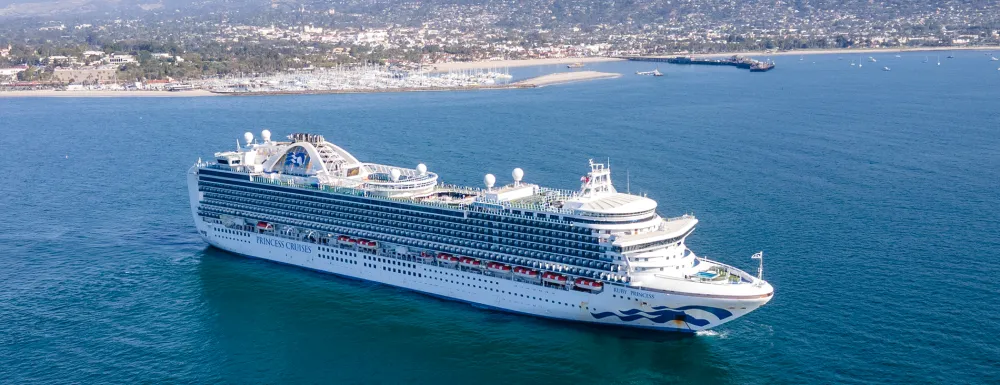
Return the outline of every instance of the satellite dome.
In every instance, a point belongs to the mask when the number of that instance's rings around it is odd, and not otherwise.
[[[265,142],[269,142],[270,141],[271,133],[269,130],[265,129],[261,132],[261,136],[262,138]]]
[[[420,176],[426,175],[427,169],[426,165],[421,163],[417,165],[417,170]]]
[[[484,178],[484,184],[486,185],[487,189],[491,189],[494,185],[496,181],[495,175],[491,174],[486,174]]]
[[[401,175],[401,171],[398,169],[393,168],[390,172],[390,176],[392,181],[394,182],[398,182]]]
[[[244,134],[244,138],[247,144],[248,145],[250,145],[252,143],[254,136],[251,132],[247,132]]]
[[[524,171],[520,168],[515,168],[512,173],[513,180],[515,181],[515,184],[519,184],[523,178],[524,174]]]

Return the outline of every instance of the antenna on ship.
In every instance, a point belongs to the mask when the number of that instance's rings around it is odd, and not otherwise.
[[[630,176],[629,169],[626,169],[626,181],[627,193],[630,194]]]
[[[760,286],[763,281],[762,281],[763,259],[763,252],[761,251],[751,256],[753,257],[750,258],[759,260],[758,272],[757,277],[758,281],[756,283],[757,286]]]

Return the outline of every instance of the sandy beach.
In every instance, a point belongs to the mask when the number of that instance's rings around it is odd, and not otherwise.
[[[550,65],[563,65],[575,63],[584,63],[582,64],[602,62],[622,60],[621,59],[609,57],[587,57],[585,58],[553,58],[535,59],[513,60],[485,61],[440,63],[431,65],[434,68],[432,72],[443,72],[473,69],[489,69],[493,68],[500,69],[514,67],[539,66]]]
[[[0,98],[5,97],[62,97],[66,98],[85,97],[192,97],[217,96],[218,95],[205,90],[197,90],[173,92],[165,91],[67,91],[45,90],[33,90],[29,91],[0,91]]]
[[[615,78],[620,77],[622,74],[614,73],[609,73],[593,71],[573,71],[567,72],[555,73],[536,77],[524,80],[514,83],[516,85],[534,87],[540,87],[557,84],[581,81],[602,79]]]

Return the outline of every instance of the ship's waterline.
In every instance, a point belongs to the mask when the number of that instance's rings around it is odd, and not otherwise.
[[[758,308],[772,299],[773,289],[765,280],[735,268],[697,256],[683,244],[698,221],[691,215],[664,219],[656,213],[657,202],[641,196],[619,193],[612,184],[610,165],[590,162],[590,171],[580,179],[580,191],[557,190],[526,183],[520,167],[512,172],[513,183],[497,187],[495,175],[484,176],[485,189],[444,185],[422,164],[413,169],[363,162],[316,134],[292,134],[289,141],[272,141],[266,129],[258,143],[250,132],[244,136],[245,146],[235,151],[217,153],[215,162],[199,162],[189,170],[188,183],[192,215],[203,239],[214,246],[235,253],[397,287],[510,312],[564,320],[682,332],[704,330],[729,322]]]

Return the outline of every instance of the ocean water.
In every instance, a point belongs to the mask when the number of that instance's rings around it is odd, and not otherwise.
[[[848,66],[854,55],[777,57],[778,69],[760,75],[730,68],[659,66],[665,78],[639,77],[633,72],[653,69],[654,63],[601,63],[587,68],[624,73],[624,77],[528,90],[218,98],[0,99],[0,211],[0,383],[239,383],[437,384],[588,383],[611,384],[717,383],[995,383],[1000,380],[1000,270],[997,263],[1000,233],[1000,73],[982,52],[955,52],[956,58],[922,64],[925,54],[880,54],[861,69]],[[687,242],[697,253],[753,271],[752,252],[765,251],[764,276],[777,288],[774,301],[744,318],[691,337],[563,323],[495,312],[395,289],[241,257],[207,247],[195,234],[186,195],[185,172],[197,159],[234,146],[244,132],[267,128],[279,136],[298,131],[319,132],[364,160],[405,165],[425,163],[446,182],[477,185],[488,171],[508,182],[511,168],[522,167],[527,181],[574,190],[589,158],[611,161],[617,187],[658,199],[663,216],[696,213],[702,223]],[[565,69],[551,66],[511,70],[518,78]]]

